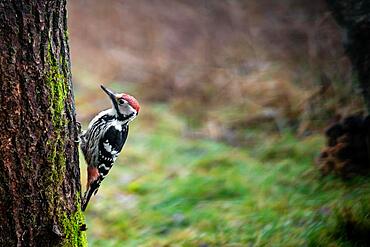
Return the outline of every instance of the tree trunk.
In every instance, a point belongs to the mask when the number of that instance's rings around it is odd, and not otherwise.
[[[333,15],[338,23],[344,29],[344,37],[343,42],[347,53],[352,62],[354,74],[355,74],[362,92],[368,113],[370,113],[370,0],[327,0],[328,3]]]
[[[78,160],[77,132],[72,88],[68,42],[66,0],[0,0],[0,76],[1,84],[0,105],[0,246],[86,246],[86,235],[79,228],[85,223],[80,208],[80,174]]]

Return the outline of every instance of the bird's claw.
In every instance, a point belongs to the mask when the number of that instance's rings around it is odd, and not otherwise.
[[[81,134],[82,130],[81,129],[81,123],[77,121],[76,122],[76,126],[78,134]]]

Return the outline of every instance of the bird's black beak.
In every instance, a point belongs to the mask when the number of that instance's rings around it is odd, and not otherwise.
[[[117,101],[116,100],[115,93],[110,90],[106,88],[102,85],[101,86],[101,87],[106,94],[110,97],[113,102]]]

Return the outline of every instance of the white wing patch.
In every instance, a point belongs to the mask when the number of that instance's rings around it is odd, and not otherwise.
[[[118,155],[118,151],[112,148],[112,147],[108,142],[108,140],[106,140],[103,144],[104,147],[107,152],[108,152],[113,156],[114,156]],[[111,161],[113,161],[112,159]]]
[[[112,151],[112,147],[109,143],[107,139],[103,144],[104,147],[107,152],[111,153]]]

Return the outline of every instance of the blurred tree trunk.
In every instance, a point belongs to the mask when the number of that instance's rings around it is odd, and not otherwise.
[[[86,246],[86,235],[79,230],[84,221],[80,208],[80,174],[78,160],[77,134],[70,68],[67,26],[66,0],[0,0],[0,78],[1,82],[0,107],[0,246]]]
[[[354,72],[356,76],[360,86],[368,112],[370,113],[370,0],[327,0],[328,3],[334,17],[338,23],[344,30],[344,38],[343,42],[347,53],[352,63]]]

